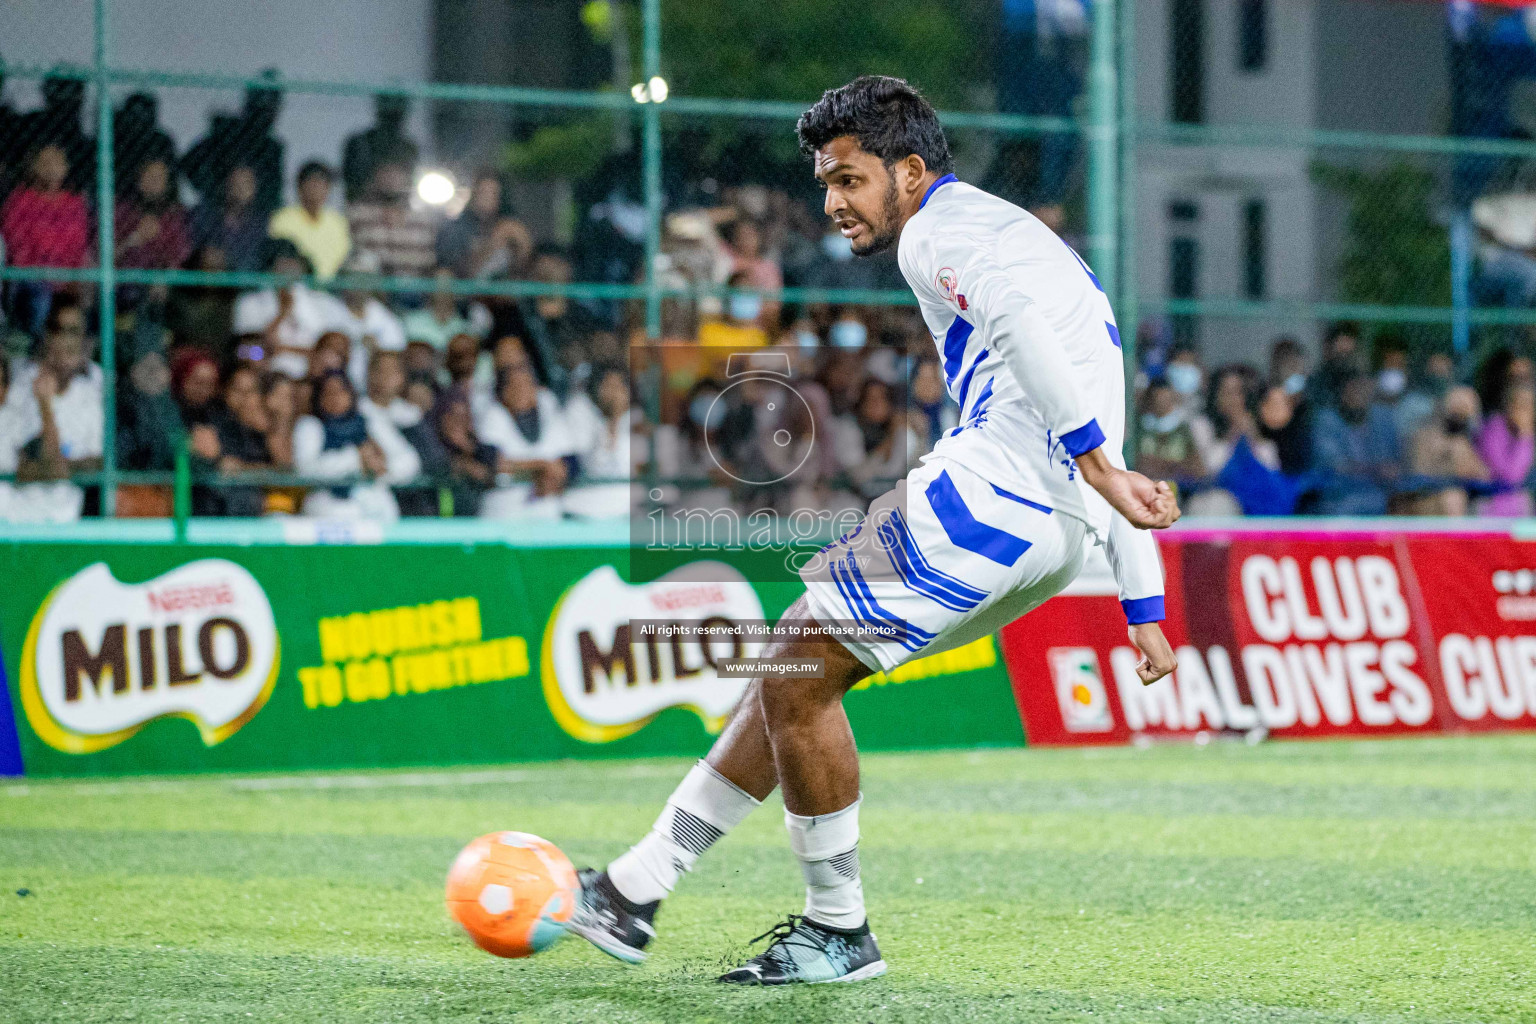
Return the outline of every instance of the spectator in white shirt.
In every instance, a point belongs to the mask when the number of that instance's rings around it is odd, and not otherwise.
[[[358,406],[365,416],[377,414],[387,419],[403,432],[417,426],[423,419],[423,411],[403,397],[406,381],[402,358],[398,352],[384,351],[375,354],[370,361],[365,394]]]
[[[629,385],[624,370],[616,366],[605,366],[592,373],[588,390],[572,396],[565,410],[577,456],[580,483],[567,491],[565,498],[566,513],[587,518],[627,517],[631,506],[631,483],[633,471],[631,439],[634,423],[630,405]]]
[[[365,385],[370,360],[374,353],[383,351],[400,352],[406,348],[406,336],[402,320],[375,295],[365,290],[351,289],[341,292],[336,311],[336,329],[346,333],[353,342],[347,371],[355,387],[362,389]],[[351,275],[378,275],[380,262],[374,253],[363,251],[353,255],[343,267],[343,273]]]
[[[325,293],[311,289],[299,278],[310,273],[309,264],[287,240],[274,240],[272,257],[269,266],[272,273],[292,278],[292,283],[282,288],[269,288],[242,294],[235,304],[233,326],[235,335],[260,335],[273,368],[295,379],[302,379],[308,371],[308,356],[320,336],[329,331],[342,329],[341,318],[345,309],[337,299]]]
[[[568,479],[575,446],[559,402],[552,392],[538,386],[530,360],[524,355],[503,364],[496,389],[497,402],[483,407],[477,416],[477,431],[481,441],[495,447],[500,454],[499,473],[514,478],[485,495],[480,512],[481,518],[559,518],[562,514],[562,496]]]
[[[305,477],[336,480],[364,477],[366,482],[315,490],[306,497],[303,506],[304,514],[326,518],[395,520],[400,512],[388,485],[408,481],[416,476],[420,467],[419,456],[384,415],[365,416],[359,408],[356,394],[345,374],[331,370],[316,381],[313,401],[315,414],[301,417],[294,426],[293,456],[296,472]]]
[[[86,357],[84,313],[76,301],[56,297],[47,319],[41,359],[35,364],[23,367],[9,383],[2,409],[12,410],[0,416],[0,468],[15,462],[14,471],[21,484],[9,489],[0,501],[0,516],[15,521],[69,522],[80,518],[84,503],[84,491],[67,479],[71,474],[98,471],[102,466],[103,444],[102,373]]]
[[[11,388],[12,373],[9,361],[0,356],[0,477],[12,476],[18,471],[22,450],[31,439],[23,409],[23,402],[13,397],[16,393]],[[9,480],[0,480],[0,522],[13,519],[11,505],[15,489]]]

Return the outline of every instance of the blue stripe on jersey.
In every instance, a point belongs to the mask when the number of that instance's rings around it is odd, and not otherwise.
[[[982,348],[960,382],[956,399],[958,405],[963,414],[966,402],[967,393],[974,375],[981,364],[985,361],[989,354],[989,350]]]
[[[932,183],[926,191],[920,203],[920,209],[924,206],[935,191],[942,186],[949,183],[958,182],[956,174],[950,173],[939,178]]]
[[[987,403],[993,395],[993,387],[996,377],[988,379],[978,396],[969,416],[966,420],[967,425],[979,423],[980,419],[985,413]]]
[[[1033,501],[1008,491],[992,483],[994,492],[1003,497],[1050,515],[1054,510],[1050,507]]]
[[[1165,598],[1161,595],[1137,599],[1126,599],[1121,601],[1128,624],[1136,624],[1161,621],[1165,618]]]
[[[1083,269],[1098,291],[1104,294],[1104,288],[1095,274],[1078,253],[1069,245],[1063,242]]]
[[[967,342],[974,330],[973,325],[961,317],[957,315],[947,330],[942,347],[945,377],[947,382],[952,383],[958,375]]]
[[[1088,423],[1063,435],[1059,439],[1069,455],[1075,458],[1104,444],[1106,438],[1096,419],[1091,419]]]
[[[931,642],[936,636],[915,626],[879,605],[857,566],[854,556],[850,553],[841,563],[834,562],[830,567],[833,575],[856,620],[867,625],[887,628],[880,631],[877,635],[898,641],[907,649],[914,652]]]
[[[1030,542],[977,520],[970,511],[949,475],[945,469],[928,486],[925,493],[942,528],[955,546],[974,552],[1002,565],[1011,566],[1032,546]]]
[[[1106,326],[1110,338],[1114,346],[1117,348],[1122,348],[1122,341],[1120,333],[1116,325],[1111,322],[1106,322]]]
[[[935,568],[924,558],[906,521],[896,509],[893,514],[880,528],[879,535],[884,542],[893,565],[909,589],[929,597],[939,604],[960,612],[970,611],[989,596],[986,592],[973,587]]]

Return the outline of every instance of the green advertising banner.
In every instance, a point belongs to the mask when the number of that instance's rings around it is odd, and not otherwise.
[[[702,753],[746,684],[715,675],[711,647],[699,641],[633,636],[633,620],[774,620],[799,592],[797,584],[750,585],[719,565],[679,568],[657,581],[631,586],[620,573],[627,550],[618,546],[519,547],[503,543],[272,545],[16,541],[0,543],[0,652],[25,773],[47,775],[475,763],[579,757]],[[1023,744],[1022,730],[995,639],[975,643],[867,680],[846,701],[856,734],[864,749]]]

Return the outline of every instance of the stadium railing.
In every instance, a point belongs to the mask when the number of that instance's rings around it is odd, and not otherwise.
[[[1086,170],[1066,201],[1081,211],[1086,253],[1118,310],[1128,367],[1136,367],[1139,325],[1160,320],[1177,334],[1195,328],[1213,334],[1311,332],[1327,321],[1346,319],[1409,333],[1432,346],[1447,341],[1461,355],[1501,343],[1511,330],[1536,325],[1536,311],[1528,305],[1477,305],[1467,176],[1517,179],[1520,166],[1536,157],[1536,143],[1490,137],[1486,127],[1453,115],[1450,135],[1327,129],[1298,124],[1220,123],[1147,117],[1138,90],[1136,48],[1148,32],[1134,1],[1108,0],[1093,4],[1081,103],[1071,117],[951,109],[941,112],[961,148],[983,153],[1010,139],[1037,140],[1066,135],[1080,140]],[[445,104],[504,108],[560,125],[597,113],[628,125],[639,134],[640,179],[645,221],[639,282],[441,281],[423,278],[341,276],[326,287],[417,294],[446,288],[460,295],[516,297],[563,295],[573,299],[643,305],[645,336],[660,338],[664,302],[726,296],[735,288],[670,285],[657,270],[664,237],[666,142],[688,121],[761,122],[787,134],[804,103],[746,97],[683,95],[665,90],[665,27],[661,0],[642,0],[638,79],[631,91],[577,91],[453,83],[345,82],[185,73],[119,67],[113,61],[109,0],[93,0],[94,32],[90,64],[6,63],[7,78],[79,83],[92,93],[85,109],[95,126],[91,194],[98,209],[112,209],[119,191],[114,142],[114,106],[127,90],[152,88],[214,94],[274,92],[289,97],[356,101],[385,94]],[[1151,286],[1142,270],[1136,206],[1148,161],[1186,158],[1213,163],[1254,151],[1281,153],[1305,166],[1308,185],[1352,195],[1353,213],[1369,218],[1365,207],[1391,186],[1381,169],[1406,166],[1427,189],[1412,216],[1439,265],[1434,281],[1412,280],[1417,263],[1398,259],[1388,243],[1373,266],[1344,268],[1339,286],[1322,290],[1314,284],[1290,296],[1251,282],[1227,297],[1183,293],[1176,282]],[[95,287],[101,312],[100,360],[107,382],[118,378],[115,300],[120,286],[259,288],[285,283],[273,274],[134,269],[117,266],[112,217],[101,217],[92,248],[96,266],[82,269],[0,266],[0,282],[77,282]],[[787,303],[911,305],[905,290],[787,288],[773,295]],[[99,476],[103,515],[113,515],[118,484],[141,479],[117,468],[115,387],[104,387],[105,457]],[[1360,173],[1354,178],[1326,173],[1329,165]],[[177,519],[184,520],[188,508],[178,500]]]

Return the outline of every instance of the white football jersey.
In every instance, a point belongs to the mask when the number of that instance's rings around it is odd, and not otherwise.
[[[899,264],[937,344],[948,391],[960,407],[959,424],[940,439],[929,458],[943,457],[962,464],[1001,489],[1084,521],[1097,542],[1107,546],[1132,621],[1145,621],[1153,597],[1161,619],[1162,572],[1152,536],[1134,528],[1082,479],[1072,459],[1101,446],[1111,463],[1124,469],[1125,385],[1120,336],[1108,298],[1087,264],[1059,237],[1029,212],[947,174],[930,186],[920,210],[905,224],[898,247]]]

